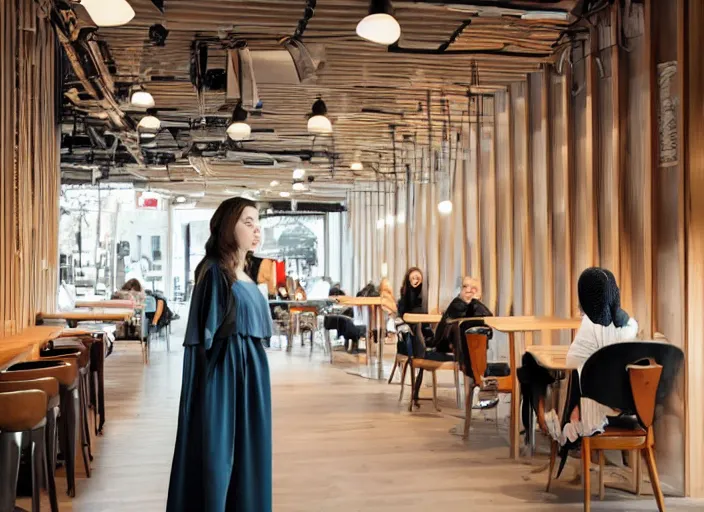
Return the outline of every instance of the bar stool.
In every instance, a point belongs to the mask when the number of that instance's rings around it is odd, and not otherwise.
[[[55,377],[47,377],[34,380],[24,381],[14,381],[0,382],[0,394],[22,391],[37,390],[44,392],[47,397],[46,424],[45,434],[46,459],[45,461],[44,488],[48,491],[52,512],[58,512],[58,505],[54,475],[56,455],[57,417],[60,403],[59,394],[59,383]]]
[[[58,360],[43,360],[18,363],[0,373],[0,382],[31,380],[47,377],[54,377],[59,383],[60,411],[58,428],[60,447],[65,460],[67,483],[67,495],[75,497],[75,467],[77,420],[79,407],[77,391],[79,384],[78,366],[74,363]],[[56,468],[56,462],[52,454],[52,468]]]
[[[15,508],[16,492],[23,433],[30,432],[33,496],[32,494],[32,511],[40,511],[40,486],[42,479],[42,465],[46,460],[45,432],[47,404],[47,395],[42,391],[34,389],[0,394],[0,512],[12,512]]]
[[[77,365],[79,373],[79,380],[77,388],[78,410],[78,417],[81,436],[81,449],[87,478],[91,478],[91,472],[90,463],[93,459],[91,451],[91,439],[88,418],[88,413],[89,395],[88,395],[90,372],[90,355],[87,349],[81,343],[81,346],[72,347],[54,348],[40,351],[40,360],[61,360],[74,363]]]
[[[90,405],[93,409],[95,436],[101,435],[105,420],[104,389],[104,363],[106,355],[107,333],[103,331],[75,330],[59,337],[52,342],[53,348],[61,348],[82,346],[88,349],[90,356],[90,370],[91,378],[88,386]]]

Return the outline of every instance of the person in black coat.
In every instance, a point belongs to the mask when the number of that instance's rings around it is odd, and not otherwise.
[[[447,307],[437,327],[433,336],[424,338],[426,347],[424,357],[431,360],[440,361],[455,361],[455,350],[460,348],[455,346],[457,324],[449,324],[450,320],[465,318],[476,318],[477,320],[470,321],[463,323],[463,329],[477,325],[483,325],[482,317],[493,316],[490,310],[479,300],[481,296],[481,285],[477,280],[468,276],[463,278],[462,287],[459,294]],[[414,398],[417,402],[423,376],[423,370],[421,369],[416,380],[416,387],[414,391]]]

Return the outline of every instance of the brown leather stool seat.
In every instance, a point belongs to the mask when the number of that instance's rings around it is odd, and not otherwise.
[[[0,393],[0,512],[12,512],[15,507],[17,479],[20,463],[20,454],[22,443],[22,436],[29,432],[32,451],[32,486],[33,490],[32,501],[32,510],[40,511],[40,489],[44,468],[47,463],[45,439],[45,433],[47,406],[48,401],[46,393],[38,389],[31,389]]]
[[[39,390],[45,393],[47,397],[46,426],[45,438],[46,448],[46,481],[44,487],[49,494],[52,512],[58,511],[58,504],[54,476],[54,470],[56,463],[56,422],[60,403],[59,390],[59,383],[57,379],[53,377],[45,377],[33,380],[7,381],[0,381],[0,393],[5,393],[32,390]]]
[[[78,390],[80,383],[78,367],[75,361],[55,360],[36,360],[16,364],[0,373],[0,382],[27,381],[50,377],[55,378],[59,385],[60,408],[58,428],[60,449],[65,461],[67,481],[67,494],[75,497],[75,459],[79,409]],[[53,470],[56,466],[55,450],[51,453],[52,447],[48,446],[51,460],[49,465]]]

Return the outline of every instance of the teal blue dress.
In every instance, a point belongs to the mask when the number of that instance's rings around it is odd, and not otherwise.
[[[272,512],[272,438],[270,374],[263,343],[272,335],[272,324],[267,301],[254,283],[237,281],[230,287],[215,263],[204,268],[193,294],[185,342],[184,366],[177,438],[172,468],[167,507],[168,512],[205,511]]]

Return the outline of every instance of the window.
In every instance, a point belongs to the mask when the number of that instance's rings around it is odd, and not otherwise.
[[[161,261],[161,251],[160,244],[161,236],[151,236],[152,262]]]

